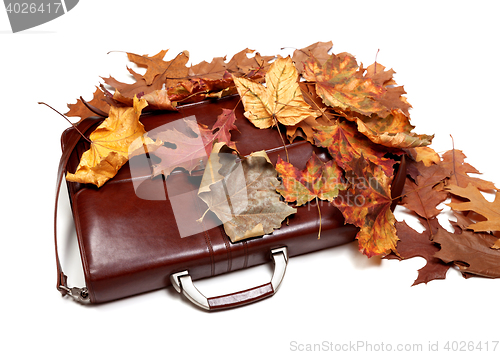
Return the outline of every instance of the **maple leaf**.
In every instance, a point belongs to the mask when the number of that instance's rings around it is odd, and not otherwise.
[[[163,173],[167,177],[174,169],[180,167],[185,169],[190,173],[196,168],[205,164],[212,150],[214,142],[223,142],[232,148],[236,149],[235,143],[231,141],[230,130],[237,130],[235,123],[236,117],[233,110],[223,109],[223,112],[219,116],[211,129],[201,126],[194,120],[184,120],[179,122],[174,129],[170,129],[159,133],[156,137],[169,145],[157,149],[154,153],[157,157],[161,158],[161,162],[153,167],[153,177]]]
[[[396,222],[397,235],[399,239],[397,246],[397,251],[399,255],[390,254],[385,257],[387,259],[392,259],[396,258],[400,260],[409,259],[415,257],[423,257],[426,261],[426,265],[418,270],[418,276],[412,286],[438,279],[445,279],[450,265],[445,264],[442,260],[435,257],[434,254],[439,251],[439,247],[432,241],[430,239],[433,234],[429,229],[424,230],[424,232],[419,233],[407,225],[406,222]]]
[[[500,250],[492,249],[491,246],[499,239],[492,235],[487,233],[477,233],[469,231],[464,231],[459,234],[455,233],[451,233],[440,227],[434,237],[433,241],[439,244],[441,248],[434,256],[448,263],[452,262],[456,264],[465,276],[469,274],[492,278],[496,278],[500,277]]]
[[[71,117],[80,117],[80,122],[86,118],[95,116],[96,114],[92,111],[78,98],[76,104],[68,104],[69,111],[64,115]],[[109,114],[110,104],[106,101],[106,97],[102,90],[101,91],[97,86],[92,99],[87,103],[101,110],[107,114],[108,112]]]
[[[470,229],[476,232],[483,231],[500,231],[500,192],[496,191],[495,200],[492,202],[487,201],[481,193],[478,188],[469,183],[466,188],[464,188],[454,185],[450,185],[445,188],[453,194],[469,200],[469,202],[464,202],[450,203],[447,205],[455,211],[472,211],[477,213],[486,218],[486,221],[480,221],[469,225],[465,228]]]
[[[392,78],[393,71],[383,72],[383,66],[379,65],[380,69],[378,74],[373,74],[377,66],[371,67],[365,76],[363,75],[365,70],[359,67],[354,57],[347,53],[341,53],[337,55],[332,54],[323,65],[318,59],[311,57],[304,62],[305,68],[303,75],[306,80],[316,82],[316,91],[326,105],[346,111],[350,110],[368,116],[375,114],[383,118],[390,114],[391,110],[401,110],[405,115],[409,115],[407,110],[411,107],[401,95],[405,93],[402,87],[395,87]]]
[[[304,70],[304,62],[311,57],[314,57],[321,64],[327,61],[330,57],[329,52],[333,46],[332,40],[328,42],[318,42],[311,45],[307,47],[301,49],[295,50],[293,54],[292,59],[296,66],[299,73],[301,74]]]
[[[359,131],[366,136],[373,142],[384,146],[396,148],[412,148],[426,146],[432,143],[433,136],[423,134],[419,135],[411,132],[414,128],[409,122],[408,117],[398,110],[392,110],[391,113],[384,118],[377,116],[365,117],[361,118],[357,117],[355,118]]]
[[[276,165],[276,170],[282,179],[282,186],[276,190],[284,197],[286,202],[295,202],[298,207],[316,198],[332,202],[338,194],[340,190],[344,190],[346,187],[342,181],[342,171],[337,166],[333,160],[323,163],[314,152],[311,157],[307,162],[304,170],[300,171],[291,164],[282,160],[279,156]]]
[[[110,107],[109,116],[91,133],[89,137],[91,144],[90,149],[83,153],[75,173],[67,173],[66,179],[69,181],[94,184],[100,188],[106,181],[115,176],[118,171],[128,160],[133,149],[130,145],[142,141],[135,139],[143,137],[142,143],[154,146],[153,141],[147,136],[143,125],[139,121],[142,109],[147,105],[146,101],[134,98],[133,107]]]
[[[346,170],[346,180],[352,185],[347,190],[341,191],[334,203],[344,215],[346,222],[361,228],[356,237],[359,244],[359,250],[369,257],[377,255],[386,255],[392,251],[396,252],[396,246],[398,239],[396,234],[396,230],[394,225],[396,221],[391,209],[392,201],[390,187],[391,182],[389,177],[385,174],[381,167],[362,158],[355,160],[351,166],[352,170]]]
[[[451,183],[461,187],[466,187],[469,183],[483,191],[488,191],[496,189],[495,185],[491,182],[478,178],[469,176],[470,173],[477,174],[481,174],[478,170],[469,164],[464,162],[466,157],[462,151],[454,149],[446,152],[442,155],[443,161],[443,166],[452,171]]]
[[[143,76],[130,69],[128,69],[136,80],[133,84],[121,83],[112,77],[103,79],[107,84],[120,91],[123,96],[131,98],[135,95],[145,95],[157,90],[171,87],[180,82],[187,80],[189,70],[186,65],[189,59],[189,53],[186,51],[180,53],[173,59],[169,61],[163,61],[163,58],[168,50],[163,50],[151,57],[145,55],[143,56],[131,53],[127,53],[128,59],[141,67],[146,67],[147,71]]]
[[[337,120],[330,126],[319,127],[315,129],[314,139],[316,146],[327,148],[330,154],[339,166],[345,170],[352,170],[351,166],[359,159],[363,156],[363,158],[380,166],[388,177],[393,175],[393,167],[396,162],[383,156],[387,153],[387,149],[370,141],[367,137],[359,133],[353,124],[347,121]]]
[[[276,228],[280,228],[283,220],[288,216],[297,211],[280,200],[280,196],[276,191],[279,185],[274,167],[264,151],[253,153],[249,156],[243,158],[233,154],[229,154],[224,148],[224,144],[217,143],[211,155],[204,174],[198,195],[207,205],[209,210],[215,213],[222,222],[226,233],[233,242],[270,233]]]
[[[269,128],[279,122],[285,125],[294,125],[310,116],[320,116],[304,100],[297,81],[298,77],[297,71],[290,57],[285,58],[278,58],[271,66],[266,74],[266,87],[254,81],[248,79],[233,77],[234,82],[241,97],[245,110],[244,115],[257,127],[262,129]]]
[[[450,176],[450,171],[446,169],[440,164],[436,164],[429,166],[425,166],[423,162],[409,164],[415,167],[419,174],[414,180],[407,178],[404,186],[402,205],[414,212],[423,218],[430,219],[437,216],[441,210],[437,209],[437,206],[448,198],[448,193],[444,188],[444,180]]]

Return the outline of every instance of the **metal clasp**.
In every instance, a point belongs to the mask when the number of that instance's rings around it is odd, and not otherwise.
[[[86,287],[80,288],[77,287],[69,288],[65,286],[61,285],[60,288],[65,290],[69,296],[70,296],[76,301],[81,303],[86,304],[90,303],[90,299],[88,290]]]

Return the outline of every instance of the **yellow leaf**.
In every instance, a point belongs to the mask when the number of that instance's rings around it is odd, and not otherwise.
[[[138,138],[143,137],[146,133],[143,125],[138,121],[143,108],[147,106],[146,100],[134,98],[133,107],[110,107],[109,118],[106,118],[96,130],[90,134],[89,138],[91,142],[90,149],[83,153],[76,171],[74,174],[68,172],[66,178],[69,181],[94,184],[100,188],[106,181],[115,176],[118,171],[129,159],[129,150],[132,143]],[[144,137],[142,144],[151,144],[154,142],[150,138]]]
[[[320,116],[319,112],[315,111],[305,102],[298,84],[298,73],[290,57],[285,58],[278,58],[271,66],[266,74],[266,87],[254,81],[244,78],[233,77],[234,82],[241,97],[245,110],[244,115],[257,127],[263,129],[268,128],[276,124],[276,120],[285,125],[292,126],[302,121],[311,116],[316,117]]]

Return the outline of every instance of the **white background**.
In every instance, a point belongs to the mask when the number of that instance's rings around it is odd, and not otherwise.
[[[377,2],[322,1],[296,2],[246,1],[243,6],[234,1],[112,1],[82,0],[75,8],[55,21],[12,35],[5,11],[0,10],[1,126],[2,152],[1,175],[2,198],[0,264],[0,318],[3,329],[0,333],[0,348],[10,349],[9,353],[72,352],[92,354],[198,353],[239,354],[297,353],[291,344],[368,342],[373,345],[422,344],[424,350],[438,341],[441,349],[447,341],[491,342],[500,340],[495,321],[500,281],[476,278],[464,280],[459,273],[451,269],[446,280],[410,287],[425,261],[419,258],[401,262],[366,258],[349,245],[291,259],[283,285],[274,297],[244,308],[209,314],[192,307],[170,288],[99,306],[85,307],[59,295],[55,288],[56,276],[53,242],[53,202],[61,132],[69,125],[63,118],[36,102],[43,101],[66,113],[66,103],[74,103],[80,95],[89,100],[101,77],[112,75],[125,81],[127,60],[123,51],[152,55],[169,47],[168,60],[184,49],[190,51],[193,64],[219,56],[230,56],[247,47],[266,55],[289,54],[280,47],[302,48],[317,41],[334,41],[333,53],[348,51],[366,66],[372,63],[379,48],[378,62],[395,70],[398,84],[404,85],[413,108],[410,115],[418,133],[436,134],[432,147],[440,153],[451,148],[453,135],[456,148],[464,151],[472,165],[484,173],[483,177],[500,185],[498,155],[500,58],[497,1],[462,2],[458,1]],[[208,296],[268,281],[270,273],[268,266],[197,283]],[[70,228],[70,214],[66,195],[62,195],[61,230]],[[81,283],[75,268],[66,260],[64,264],[72,286]]]

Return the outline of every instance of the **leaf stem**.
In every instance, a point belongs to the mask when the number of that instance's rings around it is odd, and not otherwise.
[[[88,138],[77,128],[76,124],[73,123],[64,115],[49,105],[43,102],[38,102],[38,104],[40,104],[44,105],[48,107],[63,117],[66,121],[70,123],[73,127],[85,140],[91,144],[92,144],[92,141]]]
[[[320,209],[318,197],[316,195],[316,202],[318,210],[319,220],[319,226],[318,235],[318,239],[320,239],[322,224],[321,210]]]

